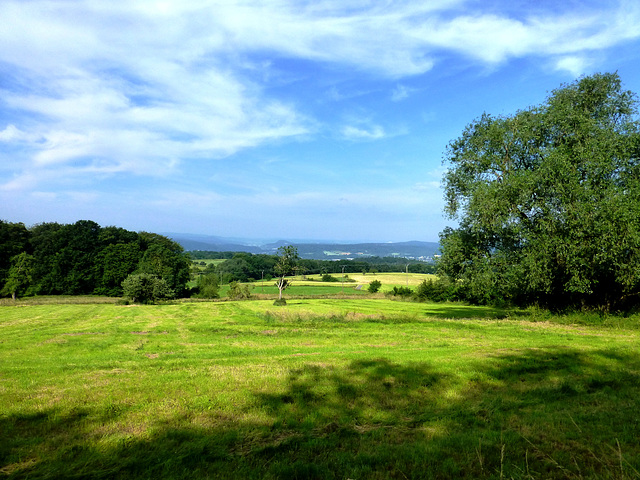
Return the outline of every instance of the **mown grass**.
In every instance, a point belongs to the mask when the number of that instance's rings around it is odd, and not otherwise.
[[[364,298],[328,299],[290,299],[286,307],[274,307],[271,300],[187,303],[147,306],[121,306],[105,304],[20,305],[0,307],[0,476],[8,478],[380,478],[640,478],[640,332],[634,319],[615,321],[593,317],[589,325],[532,311],[515,311],[450,304],[423,304]]]
[[[368,286],[371,281],[377,280],[382,283],[380,293],[387,293],[392,291],[394,287],[407,285],[413,289],[423,281],[438,278],[434,275],[409,273],[409,274],[383,272],[375,274],[347,274],[348,281],[322,282],[322,275],[310,275],[290,277],[291,285],[286,291],[286,295],[290,297],[336,296],[357,296],[368,295]],[[251,295],[278,295],[278,290],[275,284],[275,280],[263,281],[258,281],[246,283],[251,289]],[[220,287],[220,297],[226,297],[229,288],[227,284]],[[341,279],[341,274],[334,274],[334,278]]]

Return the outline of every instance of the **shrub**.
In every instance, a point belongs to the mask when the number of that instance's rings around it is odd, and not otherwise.
[[[392,292],[390,293],[394,296],[398,296],[407,297],[413,295],[413,291],[410,288],[401,286],[402,287],[398,287],[394,286]]]
[[[369,283],[368,290],[370,293],[374,293],[378,292],[381,287],[382,283],[378,280],[374,280]]]
[[[423,301],[429,301],[440,302],[448,300],[451,293],[449,290],[450,285],[441,280],[435,281],[431,280],[425,280],[416,288],[415,295],[418,300]]]
[[[241,299],[250,298],[251,294],[250,293],[250,287],[247,285],[243,285],[234,281],[229,284],[229,289],[228,294],[229,298],[234,299]]]
[[[215,274],[207,274],[199,276],[196,288],[196,292],[192,297],[198,298],[211,299],[219,297],[219,277]]]
[[[340,280],[335,277],[329,274],[325,274],[327,273],[323,274],[321,278],[323,282],[337,282]]]
[[[285,306],[287,303],[285,299],[283,298],[279,298],[274,301],[273,305],[278,306]]]
[[[169,287],[165,280],[155,275],[147,273],[141,273],[139,274],[130,274],[122,283],[124,297],[128,298],[135,303],[153,303],[159,300],[171,298],[175,296],[174,292]]]

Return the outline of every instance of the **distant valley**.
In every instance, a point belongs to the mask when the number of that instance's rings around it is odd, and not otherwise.
[[[295,245],[301,258],[324,260],[357,259],[372,257],[397,257],[423,261],[432,261],[434,257],[439,254],[440,243],[416,241],[389,243],[343,243],[287,241],[283,240],[263,243],[240,239],[203,235],[172,233],[163,234],[177,242],[187,251],[228,251],[247,252],[255,254],[275,254],[279,246],[286,245]]]

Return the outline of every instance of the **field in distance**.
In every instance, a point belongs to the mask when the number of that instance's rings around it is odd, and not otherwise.
[[[371,281],[376,280],[381,281],[380,294],[391,292],[394,287],[407,286],[413,289],[425,280],[435,280],[437,275],[409,273],[410,274],[385,272],[373,274],[348,273],[343,283],[341,273],[330,274],[336,281],[328,282],[322,281],[322,275],[299,275],[288,278],[292,281],[291,286],[285,290],[285,297],[290,297],[330,295],[363,295],[368,294],[368,286]],[[255,295],[274,295],[279,292],[275,284],[275,279],[246,283],[252,288],[251,293]],[[220,291],[222,297],[226,296],[229,287],[222,285]]]
[[[356,297],[343,299],[291,299],[286,307],[274,307],[271,300],[210,302],[123,306],[108,304],[21,304],[0,307],[0,477],[11,478],[259,478],[377,479],[390,478],[638,478],[640,469],[640,333],[638,319],[581,315],[558,317],[535,311],[513,311],[456,304],[429,304]]]

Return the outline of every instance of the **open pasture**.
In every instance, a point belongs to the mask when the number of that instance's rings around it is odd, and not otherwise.
[[[449,304],[423,304],[368,298],[330,299],[290,299],[286,307],[274,307],[271,300],[183,303],[149,306],[122,306],[106,304],[22,304],[0,307],[0,476],[6,478],[332,478],[341,479],[430,478],[640,478],[640,333],[636,321],[590,318],[587,325],[542,314]]]
[[[425,280],[433,280],[437,279],[437,275],[410,273],[408,274],[396,272],[380,272],[375,274],[371,273],[364,274],[360,273],[348,273],[346,274],[352,282],[345,282],[345,286],[350,285],[363,285],[365,288],[372,280],[379,280],[382,284],[382,291],[390,290],[395,286],[407,286],[414,288]],[[311,275],[306,278],[314,280],[310,283],[315,284],[321,280],[322,275]],[[307,282],[299,276],[293,278],[295,283],[301,282],[303,284],[307,284]],[[339,279],[342,275],[341,273],[333,274],[333,276]],[[331,283],[340,285],[340,282],[331,282]]]

